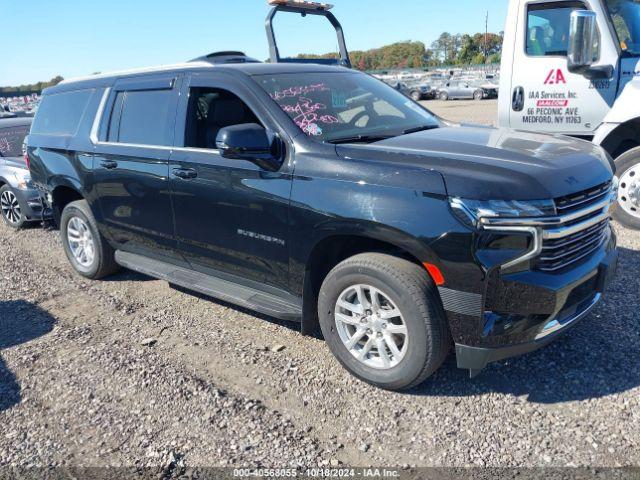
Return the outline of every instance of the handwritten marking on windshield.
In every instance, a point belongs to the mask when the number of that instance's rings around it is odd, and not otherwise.
[[[318,123],[325,124],[331,124],[340,122],[337,117],[330,115],[322,115],[317,112],[328,109],[326,105],[303,96],[305,94],[320,91],[330,91],[324,84],[292,87],[287,89],[270,94],[273,99],[277,101],[283,110],[291,116],[296,124],[307,134],[313,136],[320,136],[324,132]],[[296,105],[288,104],[284,104],[279,101],[288,98],[294,98],[298,96]]]

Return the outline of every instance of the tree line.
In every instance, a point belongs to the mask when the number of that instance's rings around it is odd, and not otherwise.
[[[428,48],[423,42],[415,41],[406,41],[364,51],[351,51],[350,56],[353,67],[363,71],[403,68],[417,68],[436,67],[446,65],[467,65],[492,64],[500,62],[503,37],[503,32],[497,33],[455,34],[444,32]],[[322,59],[337,58],[338,53],[318,54],[300,54],[297,58],[313,58]]]
[[[57,76],[52,79],[46,82],[39,82],[32,84],[25,84],[17,86],[12,86],[0,87],[0,96],[15,95],[25,95],[35,93],[41,93],[43,89],[56,85],[65,79],[61,76]]]

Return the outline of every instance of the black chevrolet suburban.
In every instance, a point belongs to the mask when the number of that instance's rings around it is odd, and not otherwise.
[[[609,219],[617,188],[610,158],[599,148],[581,140],[446,123],[383,82],[344,67],[277,61],[259,64],[237,52],[221,52],[183,65],[97,76],[66,82],[46,90],[27,142],[32,176],[59,222],[65,252],[74,270],[91,279],[106,277],[123,267],[281,319],[299,322],[304,333],[321,332],[336,358],[354,375],[381,388],[403,389],[418,385],[438,369],[454,343],[458,366],[476,374],[490,362],[533,351],[557,338],[586,315],[599,301],[617,265],[616,241]]]

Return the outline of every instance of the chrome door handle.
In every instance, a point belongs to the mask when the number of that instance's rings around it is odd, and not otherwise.
[[[192,169],[174,169],[172,173],[173,173],[173,176],[186,180],[196,178],[198,175],[196,170]]]
[[[114,161],[104,160],[106,161],[101,161],[100,164],[103,168],[110,170],[115,169],[118,167],[118,163]]]

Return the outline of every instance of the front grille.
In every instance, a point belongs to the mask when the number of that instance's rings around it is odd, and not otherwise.
[[[607,182],[596,187],[571,195],[559,198],[555,200],[556,207],[558,215],[562,215],[576,211],[587,207],[598,202],[608,195],[611,189],[611,182]]]
[[[563,197],[555,200],[558,217],[566,220],[561,223],[552,227],[546,226],[543,232],[542,252],[534,263],[534,269],[545,272],[557,272],[588,258],[608,240],[610,233],[610,222],[608,213],[612,184],[609,182],[573,195]]]

